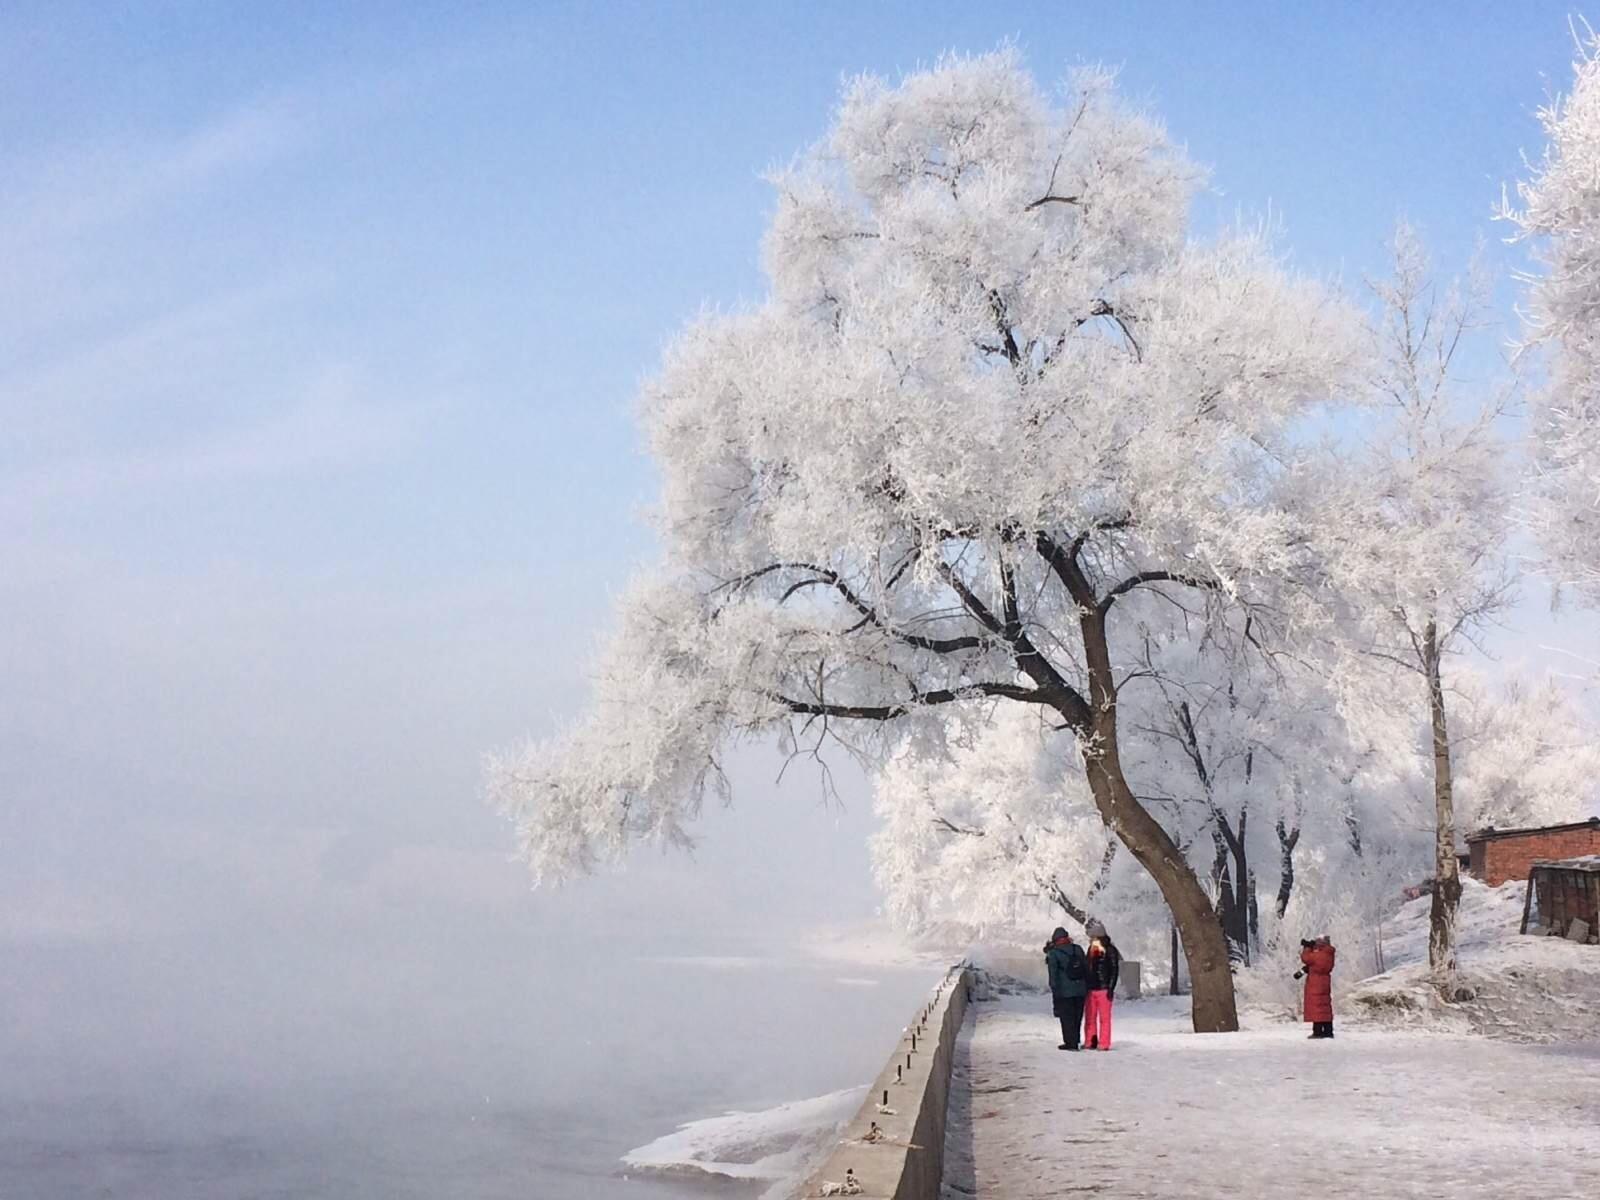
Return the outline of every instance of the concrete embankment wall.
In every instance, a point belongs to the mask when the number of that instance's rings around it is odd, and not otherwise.
[[[810,1197],[822,1196],[825,1183],[842,1183],[850,1171],[862,1189],[856,1195],[884,1200],[937,1200],[941,1188],[946,1120],[954,1045],[967,1008],[970,976],[965,967],[952,967],[924,1008],[918,1009],[890,1060],[874,1082],[861,1109],[843,1130],[839,1146],[807,1181],[800,1195]],[[883,1133],[883,1141],[866,1141],[874,1122]],[[893,1113],[879,1112],[886,1096]]]

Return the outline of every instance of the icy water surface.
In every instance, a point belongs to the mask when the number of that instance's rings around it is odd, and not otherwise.
[[[605,956],[555,972],[530,965],[526,989],[455,1005],[434,990],[389,997],[387,1013],[308,1015],[268,1029],[240,1027],[235,1036],[250,1044],[222,1045],[201,1021],[193,1039],[199,1055],[143,1043],[134,1029],[125,1055],[13,1044],[11,1069],[0,1073],[0,1195],[4,1200],[326,1198],[330,1200],[425,1197],[538,1200],[548,1197],[653,1200],[706,1195],[705,1189],[679,1180],[622,1176],[619,1156],[685,1122],[734,1108],[755,1109],[859,1084],[873,1075],[937,971],[799,965],[757,956],[641,962]],[[386,1044],[396,1008],[426,1011],[426,1021],[401,1021],[444,1031],[429,1045],[410,1037]]]

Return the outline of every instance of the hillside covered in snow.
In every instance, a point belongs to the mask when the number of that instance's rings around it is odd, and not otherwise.
[[[1506,1040],[1540,1042],[1600,1040],[1600,948],[1570,942],[1562,938],[1519,934],[1526,883],[1512,880],[1495,889],[1469,877],[1464,880],[1458,927],[1459,982],[1468,997],[1455,1004],[1444,1004],[1429,984],[1427,954],[1430,897],[1408,901],[1383,928],[1387,971],[1362,981],[1348,992],[1340,1018],[1375,1023],[1475,1033]]]

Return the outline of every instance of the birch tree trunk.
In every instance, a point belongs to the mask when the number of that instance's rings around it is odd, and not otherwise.
[[[1436,621],[1431,618],[1425,627],[1423,641],[1423,661],[1430,697],[1436,816],[1436,866],[1430,913],[1429,962],[1434,985],[1447,1001],[1454,1001],[1456,993],[1456,973],[1455,924],[1462,889],[1455,846],[1456,836],[1450,751],[1441,673]]]

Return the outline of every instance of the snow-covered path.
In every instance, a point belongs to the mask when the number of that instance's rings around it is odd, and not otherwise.
[[[1074,1195],[1244,1200],[1300,1196],[1561,1198],[1600,1195],[1600,1044],[1536,1046],[1449,1035],[1341,1029],[1333,1042],[1307,1042],[1304,1028],[1277,1024],[1232,1035],[1195,1036],[1187,1031],[1187,1014],[1165,998],[1118,1004],[1113,1052],[1061,1053],[1048,997],[1023,995],[973,1005],[958,1045],[946,1153],[946,1199],[1016,1200]]]

